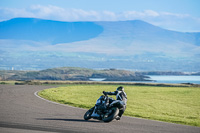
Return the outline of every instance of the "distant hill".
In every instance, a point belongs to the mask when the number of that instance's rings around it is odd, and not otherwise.
[[[0,78],[2,78],[4,80],[63,80],[82,81],[88,81],[92,78],[101,78],[105,80],[103,81],[144,81],[148,79],[148,77],[140,74],[137,74],[131,71],[121,70],[112,69],[98,70],[88,69],[84,68],[70,67],[63,67],[61,68],[57,68],[49,69],[38,71],[27,71],[29,72],[21,71],[13,71],[11,75],[11,71],[4,72],[4,76]],[[2,73],[1,70],[0,73]]]
[[[140,20],[125,21],[77,22],[64,22],[31,18],[16,18],[6,21],[0,22],[0,52],[2,53],[0,56],[0,69],[9,69],[13,68],[19,70],[21,69],[26,70],[38,70],[56,67],[71,66],[91,68],[113,68],[137,70],[148,71],[200,71],[200,56],[199,52],[200,48],[200,32],[195,32],[191,33],[187,32],[182,32],[172,31],[158,27]]]
[[[93,22],[61,22],[57,21],[45,20],[30,18],[16,18],[8,21],[1,22],[0,25],[0,39],[8,39],[25,40],[29,40],[47,43],[51,44],[66,43],[84,40],[87,40],[95,37],[99,35],[103,30],[103,28]]]
[[[140,20],[126,21],[117,21],[109,22],[111,21],[95,22],[63,22],[59,21],[45,20],[33,18],[16,18],[6,21],[0,22],[0,39],[9,39],[24,40],[28,40],[40,42],[44,42],[52,44],[67,43],[87,40],[98,37],[104,37],[104,39],[109,38],[109,40],[115,38],[121,39],[125,41],[130,41],[134,42],[135,40],[139,40],[142,42],[158,42],[164,44],[171,42],[179,42],[188,43],[200,46],[200,33],[185,33],[167,30],[150,24]],[[120,44],[123,46],[132,44],[130,43],[124,42],[126,43]],[[118,41],[117,39],[112,41]]]
[[[158,42],[159,40],[159,43],[164,44],[171,42],[171,43],[174,42],[178,43],[179,41],[181,42],[188,43],[200,46],[200,33],[188,33],[173,31],[161,28],[148,23],[140,20],[134,20],[130,21],[126,21],[110,22],[98,22],[96,23],[100,25],[105,28],[104,33],[102,36],[107,37],[113,36],[115,37],[119,37],[122,39],[127,40],[132,40],[133,42],[136,40],[138,40],[146,42]]]

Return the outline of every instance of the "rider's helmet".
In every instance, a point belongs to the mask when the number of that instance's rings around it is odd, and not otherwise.
[[[121,86],[117,88],[116,91],[124,91],[124,88]]]

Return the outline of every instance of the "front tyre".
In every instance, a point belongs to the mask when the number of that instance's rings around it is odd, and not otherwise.
[[[85,113],[84,118],[86,120],[92,119],[91,118],[91,116],[94,110],[94,107],[90,109]]]
[[[102,120],[105,122],[109,122],[116,118],[116,117],[119,113],[119,109],[116,107],[114,107],[110,109],[108,114],[107,112],[104,116]]]

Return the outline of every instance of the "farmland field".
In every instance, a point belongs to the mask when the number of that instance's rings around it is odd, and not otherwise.
[[[200,126],[200,87],[170,87],[148,86],[124,85],[125,91],[128,97],[127,108],[124,115],[128,116],[144,118],[149,119],[162,121],[181,124],[196,126]],[[78,85],[64,85],[60,87],[43,90],[39,93],[40,96],[53,101],[78,107],[83,108],[89,109],[95,105],[97,99],[102,95],[102,91],[115,91],[119,85],[106,85],[100,84],[88,85],[80,84]]]

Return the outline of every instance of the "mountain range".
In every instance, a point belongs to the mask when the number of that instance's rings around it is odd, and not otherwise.
[[[0,69],[7,69],[30,70],[69,66],[99,69],[106,68],[115,68],[145,71],[194,71],[200,71],[200,32],[183,32],[173,31],[161,28],[140,20],[122,21],[110,21],[80,22],[65,22],[32,18],[16,18],[6,21],[0,22]]]

